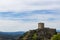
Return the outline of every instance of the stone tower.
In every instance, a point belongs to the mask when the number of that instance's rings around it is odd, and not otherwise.
[[[38,23],[38,29],[44,29],[44,23]]]

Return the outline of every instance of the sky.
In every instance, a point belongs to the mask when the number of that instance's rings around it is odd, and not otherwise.
[[[60,30],[60,0],[0,0],[0,31],[7,32],[11,32],[22,31],[26,31],[36,29],[38,28],[38,23],[44,23],[45,25],[45,27],[54,28],[54,29],[57,28],[55,29]]]

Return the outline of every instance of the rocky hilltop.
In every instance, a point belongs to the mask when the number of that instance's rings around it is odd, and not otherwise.
[[[44,23],[38,23],[38,29],[32,30],[29,31],[24,34],[23,36],[19,37],[19,39],[17,40],[50,40],[53,35],[57,34],[56,29],[46,28],[44,28]]]

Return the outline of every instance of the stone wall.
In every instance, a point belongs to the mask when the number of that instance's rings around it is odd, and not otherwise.
[[[38,32],[38,38],[42,40],[45,39],[43,40],[48,40],[55,34],[57,34],[56,29],[53,29],[46,28],[42,29],[39,29]]]

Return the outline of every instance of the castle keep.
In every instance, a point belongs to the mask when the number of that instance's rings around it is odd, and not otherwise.
[[[38,23],[38,29],[44,29],[44,23]]]

